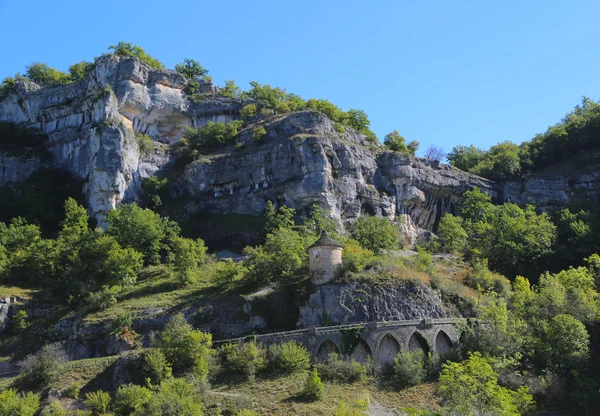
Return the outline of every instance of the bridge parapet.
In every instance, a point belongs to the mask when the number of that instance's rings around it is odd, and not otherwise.
[[[399,351],[411,351],[420,349],[427,353],[436,353],[442,355],[457,345],[460,335],[455,325],[463,318],[447,318],[445,319],[429,319],[365,323],[304,329],[215,341],[216,346],[228,343],[242,343],[251,338],[266,346],[291,341],[295,341],[305,346],[316,361],[325,360],[330,353],[335,352],[343,356],[347,356],[358,361],[365,361],[371,355],[375,373],[390,373],[393,360]]]

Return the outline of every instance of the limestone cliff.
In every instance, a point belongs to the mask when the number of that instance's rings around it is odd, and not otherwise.
[[[329,119],[319,113],[307,111],[271,117],[264,122],[267,133],[262,144],[252,143],[250,125],[237,138],[238,145],[206,156],[186,167],[183,173],[172,181],[171,196],[182,198],[185,213],[228,214],[232,213],[261,215],[268,199],[296,208],[300,216],[305,215],[313,203],[328,209],[338,222],[351,221],[364,213],[376,214],[395,220],[402,217],[406,235],[413,240],[421,233],[433,230],[442,213],[455,211],[462,193],[476,185],[495,195],[495,183],[433,161],[388,151],[367,142],[366,137],[350,129],[340,134]],[[97,60],[89,76],[72,84],[44,89],[32,83],[20,83],[16,91],[0,102],[0,119],[36,127],[49,136],[48,148],[52,155],[49,165],[67,170],[85,182],[84,189],[92,215],[102,222],[103,214],[122,203],[140,198],[142,180],[171,165],[167,144],[178,141],[183,126],[202,126],[210,120],[225,122],[237,118],[243,103],[239,100],[219,97],[210,83],[204,85],[203,101],[193,104],[185,94],[186,78],[174,71],[153,69],[135,59],[106,55]],[[0,184],[22,180],[43,164],[39,161],[0,157]],[[142,152],[135,136],[148,134],[154,140],[154,149]]]

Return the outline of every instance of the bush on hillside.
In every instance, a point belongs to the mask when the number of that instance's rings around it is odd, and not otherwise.
[[[311,360],[308,352],[305,347],[293,341],[289,341],[281,344],[275,344],[268,347],[268,362],[271,369],[285,373],[293,373],[306,370],[310,367]]]
[[[315,368],[308,374],[302,394],[306,399],[313,401],[322,400],[324,393],[324,385],[321,380],[318,374],[318,370]]]
[[[317,368],[320,375],[323,380],[344,383],[352,383],[360,381],[364,379],[368,372],[368,366],[353,360],[340,359],[338,354],[332,353],[324,363],[317,364],[315,367]]]
[[[421,383],[424,381],[427,374],[425,364],[425,354],[420,350],[416,351],[403,351],[399,352],[394,361],[394,379],[401,388],[413,386]]]

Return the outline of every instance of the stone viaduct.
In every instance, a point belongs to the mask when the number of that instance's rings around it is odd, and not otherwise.
[[[291,341],[295,341],[305,346],[312,355],[315,361],[324,361],[330,353],[336,353],[359,362],[367,362],[369,355],[372,359],[373,369],[376,374],[386,374],[391,372],[395,356],[401,351],[412,351],[421,349],[426,353],[435,353],[443,355],[449,352],[459,342],[459,334],[455,324],[462,319],[451,318],[447,319],[430,319],[381,322],[312,328],[239,338],[215,341],[215,347],[227,343],[239,343],[252,339],[265,346]]]

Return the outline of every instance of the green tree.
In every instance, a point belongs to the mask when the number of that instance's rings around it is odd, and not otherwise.
[[[579,321],[571,315],[561,314],[544,323],[542,328],[543,334],[538,343],[538,348],[545,362],[545,368],[566,373],[570,370],[585,363],[587,360],[589,352],[589,335],[583,323]]]
[[[107,230],[107,234],[115,237],[118,243],[123,247],[130,247],[143,254],[145,263],[148,264],[158,264],[161,259],[161,254],[171,252],[172,240],[179,234],[180,230],[179,226],[173,221],[162,217],[151,210],[138,207],[135,203],[130,204],[124,204],[118,209],[109,211],[106,219],[108,224]]]
[[[398,247],[399,231],[385,218],[366,215],[362,215],[355,223],[351,234],[353,239],[357,241],[364,248],[372,251],[376,254],[380,254],[384,249],[392,249]]]
[[[208,371],[207,358],[211,351],[212,341],[212,334],[193,329],[182,314],[175,314],[167,324],[157,340],[157,344],[164,353],[167,360],[172,366],[174,371],[180,371],[192,370],[194,374],[202,378],[207,376]]]
[[[456,217],[451,214],[445,214],[440,221],[438,228],[438,234],[441,240],[442,246],[445,251],[452,253],[462,253],[466,246],[468,236],[462,225],[463,221],[461,217]]]
[[[71,76],[66,73],[50,67],[47,64],[34,62],[27,67],[26,74],[27,78],[34,82],[48,87],[67,84],[72,82]]]
[[[207,248],[202,239],[194,240],[180,237],[176,237],[173,241],[173,248],[174,260],[173,265],[177,278],[182,285],[188,284],[194,282],[194,270],[205,260]]]
[[[248,276],[250,280],[257,283],[276,282],[280,284],[291,283],[300,277],[300,273],[301,268],[306,266],[307,260],[307,254],[304,245],[304,240],[298,233],[290,229],[284,228],[279,229],[267,235],[264,246],[252,247],[245,247],[244,252],[248,257]]]
[[[413,140],[407,144],[407,149],[409,154],[415,155],[415,154],[418,149],[420,145],[421,144],[417,141]]]
[[[260,126],[255,128],[252,130],[252,138],[253,142],[258,143],[262,142],[264,137],[267,133],[267,132],[264,126]]]
[[[74,64],[69,67],[69,73],[73,81],[77,81],[84,78],[89,74],[93,67],[93,63],[82,61],[81,62]]]
[[[202,67],[198,61],[192,59],[186,58],[183,63],[175,64],[175,70],[183,75],[189,80],[196,80],[204,77],[208,74],[208,70]]]
[[[7,389],[0,392],[0,416],[33,416],[37,413],[40,406],[40,395],[32,392],[26,392],[21,394],[20,395],[16,389]]]
[[[134,414],[140,414],[152,398],[152,391],[144,387],[131,384],[126,385],[122,385],[116,390],[113,406],[116,415],[126,416]]]
[[[301,231],[305,234],[311,234],[315,236],[318,236],[325,232],[330,235],[334,235],[337,234],[337,224],[335,220],[331,218],[328,212],[318,205],[313,204],[310,209],[310,214],[305,220]]]
[[[424,381],[426,376],[425,361],[425,355],[421,349],[417,351],[400,351],[394,360],[394,379],[400,387],[408,387],[420,384]]]
[[[139,413],[140,415],[157,416],[203,416],[202,404],[201,397],[196,388],[184,379],[170,379],[163,382],[146,406],[143,413]]]
[[[257,113],[257,108],[256,104],[246,104],[242,109],[240,113],[240,116],[243,120],[248,121],[256,117]]]
[[[227,80],[225,81],[225,85],[224,87],[219,89],[219,94],[224,97],[231,98],[240,98],[242,93],[242,91],[240,87],[236,85],[235,81],[233,80]]]
[[[339,123],[346,124],[347,120],[346,114],[343,110],[332,103],[326,100],[316,99],[309,99],[306,104],[307,108],[318,111],[324,114],[329,118],[334,121]]]
[[[464,171],[469,172],[484,159],[485,155],[484,151],[475,147],[474,145],[469,146],[456,146],[445,156],[451,165]]]
[[[303,396],[309,400],[313,401],[322,400],[324,393],[324,385],[319,377],[317,369],[313,367],[313,370],[308,374],[303,391]]]
[[[265,226],[264,230],[267,235],[274,232],[281,228],[292,229],[295,224],[294,219],[295,213],[295,209],[282,205],[277,209],[275,209],[273,202],[269,200],[266,205],[264,217],[265,217]]]
[[[396,129],[392,132],[387,134],[384,138],[384,146],[391,150],[404,153],[408,153],[408,149],[407,147],[406,140]]]
[[[134,57],[145,63],[151,67],[158,69],[163,69],[164,65],[158,60],[152,57],[146,53],[144,49],[137,45],[127,42],[120,42],[116,45],[113,45],[108,48],[109,50],[113,50],[115,55],[123,57]]]
[[[363,110],[353,109],[349,109],[346,113],[346,124],[350,127],[361,132],[367,131],[370,125],[370,122],[367,115]]]
[[[141,358],[140,373],[141,378],[151,386],[160,384],[165,380],[172,376],[172,367],[168,362],[163,352],[159,349],[149,349],[143,353]]]
[[[444,407],[450,414],[457,415],[472,416],[489,414],[507,416],[518,416],[528,414],[534,410],[534,402],[526,387],[520,387],[516,392],[498,385],[498,376],[489,363],[482,355],[476,352],[469,355],[469,359],[461,363],[449,362],[443,365],[439,380],[438,390],[444,401]]]
[[[108,412],[110,405],[111,399],[110,394],[101,390],[87,393],[84,400],[84,403],[92,413],[95,416],[101,416]]]

